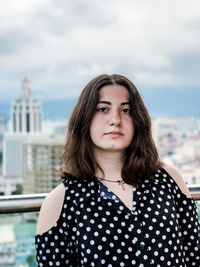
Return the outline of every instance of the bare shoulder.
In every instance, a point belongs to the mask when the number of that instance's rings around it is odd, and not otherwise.
[[[188,197],[191,197],[190,193],[186,184],[179,172],[173,167],[171,165],[164,163],[163,166],[163,168],[167,171],[177,184],[182,192]]]
[[[47,195],[43,202],[41,207],[37,225],[37,230],[36,234],[41,234],[47,231],[52,227],[53,227],[59,218],[62,209],[65,193],[65,188],[63,184],[61,184],[58,186]]]

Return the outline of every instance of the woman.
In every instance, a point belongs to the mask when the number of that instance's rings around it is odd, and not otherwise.
[[[137,89],[125,76],[115,75],[101,75],[92,80],[83,90],[69,122],[67,139],[64,155],[64,162],[63,183],[51,192],[44,201],[39,215],[36,240],[37,258],[39,266],[149,266],[183,266],[200,266],[199,227],[195,204],[181,176],[172,168],[161,163],[151,135],[151,120]]]

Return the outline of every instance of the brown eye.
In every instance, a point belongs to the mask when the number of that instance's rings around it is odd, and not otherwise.
[[[108,111],[108,109],[104,107],[100,107],[102,108],[97,108],[97,111],[100,112],[104,112]]]
[[[122,112],[126,114],[130,114],[130,109],[126,108],[127,109],[123,109]]]

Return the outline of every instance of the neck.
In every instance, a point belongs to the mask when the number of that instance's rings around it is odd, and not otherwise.
[[[121,171],[123,166],[124,160],[124,156],[123,156],[121,151],[117,152],[116,151],[114,152],[97,150],[95,149],[94,153],[97,161],[101,168],[104,172],[104,178],[100,170],[97,170],[96,175],[98,177],[113,180],[113,181],[120,180],[121,178]]]

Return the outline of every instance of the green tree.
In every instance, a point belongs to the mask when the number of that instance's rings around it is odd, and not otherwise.
[[[16,190],[11,194],[15,195],[22,194],[23,189],[21,184],[16,184]]]
[[[0,168],[2,166],[3,154],[4,153],[0,152]]]
[[[27,264],[28,262],[29,267],[37,267],[36,259],[36,255],[34,254],[32,254],[28,256],[26,260]]]

